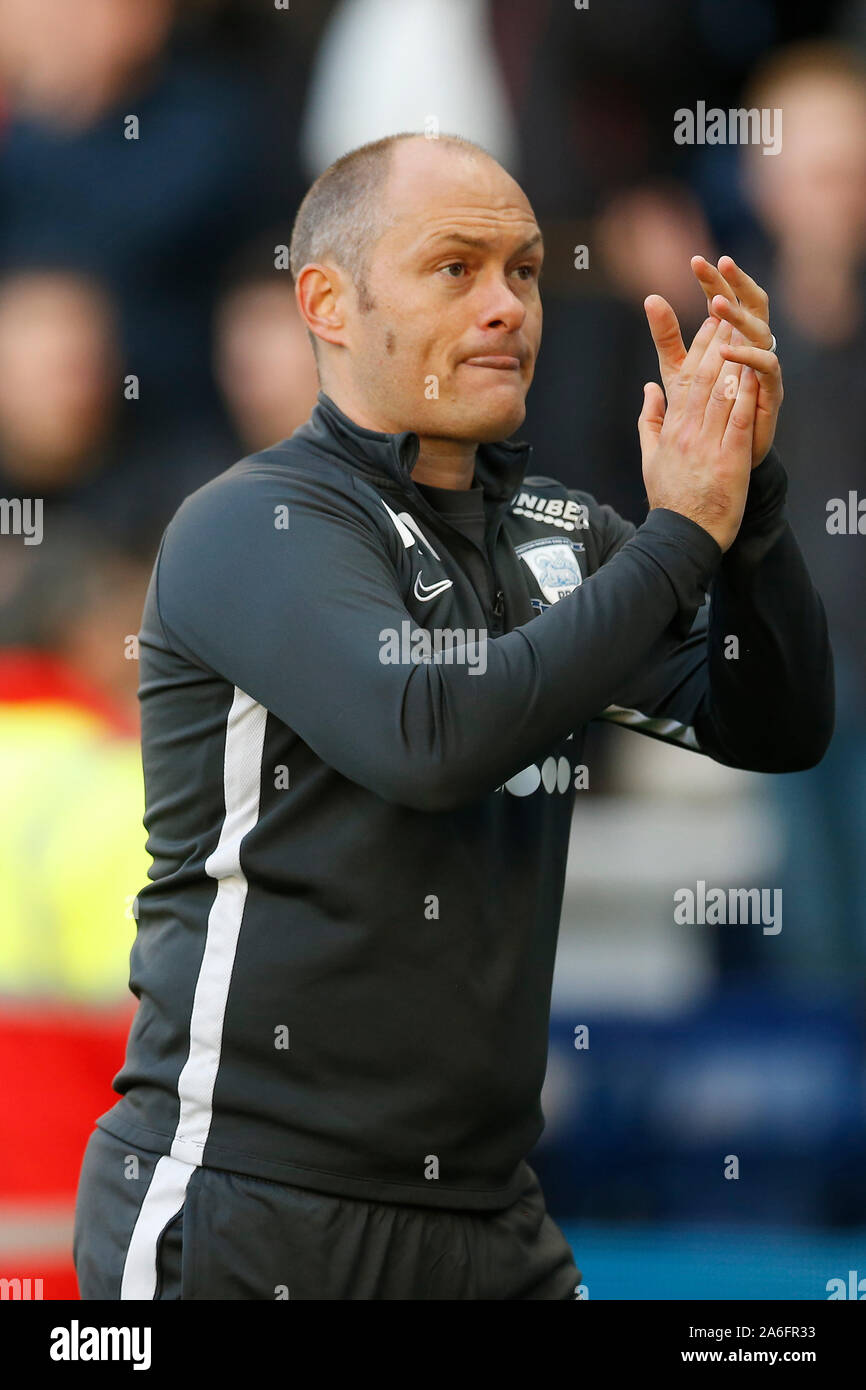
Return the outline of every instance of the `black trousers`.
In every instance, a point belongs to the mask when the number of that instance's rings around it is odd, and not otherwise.
[[[87,1145],[78,1188],[73,1254],[82,1300],[154,1299],[169,1300],[443,1300],[574,1299],[582,1278],[565,1237],[547,1212],[538,1178],[528,1164],[526,1189],[509,1208],[492,1212],[446,1210],[338,1197],[268,1180],[190,1164],[142,1149],[96,1128]]]

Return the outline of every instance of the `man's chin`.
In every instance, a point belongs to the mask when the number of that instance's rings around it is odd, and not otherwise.
[[[465,437],[474,439],[480,442],[494,442],[506,439],[523,424],[526,414],[525,394],[512,388],[495,389],[465,400]]]

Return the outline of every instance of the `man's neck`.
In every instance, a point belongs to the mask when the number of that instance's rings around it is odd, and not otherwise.
[[[437,437],[424,437],[419,435],[419,454],[412,472],[413,481],[424,485],[456,490],[469,490],[473,485],[477,446],[475,442]],[[377,419],[355,398],[353,393],[324,386],[323,390],[345,414],[363,428],[385,433],[397,433],[401,427],[393,423]]]
[[[418,458],[412,472],[413,482],[430,486],[455,490],[469,490],[472,486],[475,471],[476,445],[444,439],[420,438],[420,444]]]

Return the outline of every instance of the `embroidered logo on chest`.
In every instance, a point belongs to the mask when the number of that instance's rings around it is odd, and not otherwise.
[[[515,552],[528,566],[549,605],[557,602],[582,584],[583,578],[577,556],[586,550],[582,543],[561,540],[552,537],[527,542],[515,547]]]

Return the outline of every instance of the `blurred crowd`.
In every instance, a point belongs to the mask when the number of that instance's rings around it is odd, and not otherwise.
[[[639,525],[647,513],[636,427],[643,381],[659,376],[641,302],[650,291],[666,295],[689,335],[706,312],[688,258],[732,253],[768,290],[787,390],[777,443],[790,478],[789,513],[830,617],[838,674],[838,728],[831,750],[819,769],[774,780],[777,813],[785,830],[790,970],[849,980],[866,964],[866,657],[858,613],[866,592],[865,538],[827,532],[827,502],[866,487],[866,280],[866,2],[792,8],[777,0],[627,0],[580,9],[561,0],[343,0],[75,0],[0,0],[0,499],[43,499],[42,543],[0,535],[0,995],[116,999],[125,987],[135,891],[145,882],[134,638],[160,533],[185,495],[244,455],[285,437],[309,416],[318,384],[283,256],[297,206],[311,180],[344,150],[399,129],[456,131],[484,144],[521,180],[546,235],[544,342],[522,434],[535,445],[535,469],[587,490]],[[672,112],[696,104],[783,109],[783,151],[768,157],[758,145],[676,145]]]

